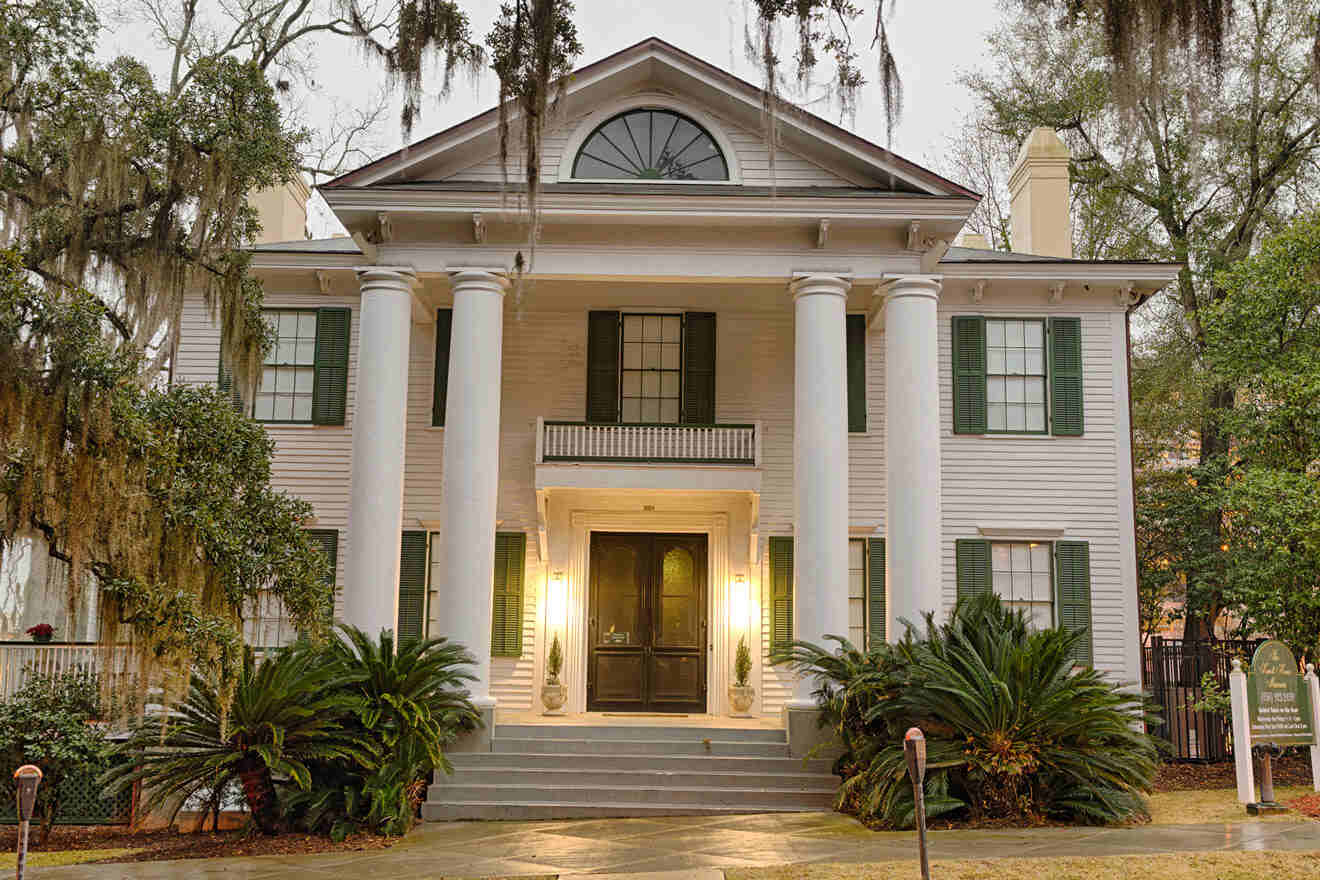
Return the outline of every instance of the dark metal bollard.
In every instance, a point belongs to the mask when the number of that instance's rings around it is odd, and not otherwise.
[[[29,764],[21,766],[15,772],[18,818],[20,823],[19,827],[16,874],[17,880],[23,880],[28,846],[30,822],[34,808],[37,789],[43,775],[38,767]]]
[[[926,834],[926,822],[924,798],[924,779],[926,768],[926,743],[922,731],[916,727],[908,729],[904,739],[904,749],[909,775],[913,783],[915,817],[917,828],[921,872],[923,880],[930,880],[930,871],[928,857]]]

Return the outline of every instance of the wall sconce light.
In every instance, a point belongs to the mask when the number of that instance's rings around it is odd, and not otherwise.
[[[746,575],[742,573],[734,574],[730,595],[730,608],[731,620],[740,631],[748,625],[750,607],[750,600],[749,589]]]
[[[547,582],[546,611],[546,621],[549,626],[556,628],[562,627],[566,620],[566,579],[563,570],[558,570],[551,573]]]

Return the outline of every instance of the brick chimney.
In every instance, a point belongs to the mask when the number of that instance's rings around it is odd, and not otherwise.
[[[1062,258],[1072,258],[1071,227],[1069,205],[1069,166],[1070,152],[1054,130],[1044,127],[1036,127],[1022,146],[1010,177],[1012,250],[1016,252]]]
[[[250,203],[257,212],[263,228],[252,243],[257,244],[274,242],[302,240],[308,239],[306,203],[310,195],[310,189],[299,174],[292,180],[254,193],[249,198]]]

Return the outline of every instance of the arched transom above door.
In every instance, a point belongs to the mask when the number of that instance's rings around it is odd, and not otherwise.
[[[663,107],[637,107],[614,115],[596,127],[584,140],[574,159],[572,177],[579,180],[694,181],[728,181],[730,177],[728,160],[720,146],[706,128],[685,114]]]

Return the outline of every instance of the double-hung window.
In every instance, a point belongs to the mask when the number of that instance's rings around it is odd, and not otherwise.
[[[681,413],[683,320],[680,314],[624,314],[622,320],[621,365],[621,421],[626,423],[677,424]]]
[[[967,315],[952,318],[953,428],[955,434],[1051,434],[1059,436],[1079,436],[1084,432],[1081,318],[1064,316],[1044,318]]]
[[[1045,433],[1047,421],[1045,390],[1046,382],[1045,355],[1045,325],[1043,319],[986,319],[986,370],[987,432]]]
[[[1053,628],[1055,621],[1053,586],[1051,571],[1051,545],[1045,542],[991,542],[992,589],[1010,607],[1023,610],[1036,628],[1043,629]]]
[[[263,316],[275,340],[263,363],[261,378],[255,398],[253,416],[258,421],[311,423],[315,375],[317,311],[313,310],[275,310],[265,312]]]

